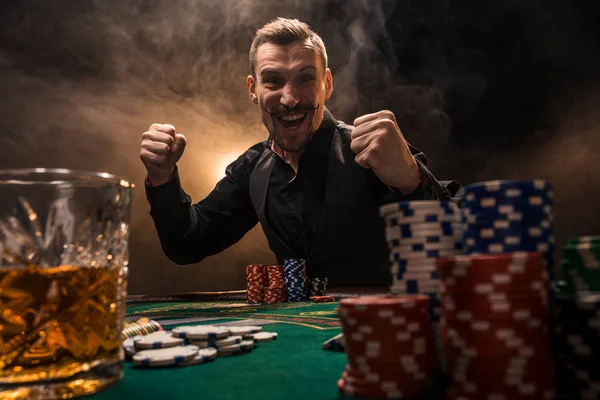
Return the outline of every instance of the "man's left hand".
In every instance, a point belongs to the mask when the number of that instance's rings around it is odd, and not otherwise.
[[[354,124],[355,128],[352,133],[351,149],[356,153],[355,162],[362,167],[372,169],[382,182],[406,194],[413,192],[418,186],[421,180],[419,168],[415,159],[411,153],[409,147],[398,126],[394,114],[390,111],[384,110],[372,114],[368,114],[355,119]]]

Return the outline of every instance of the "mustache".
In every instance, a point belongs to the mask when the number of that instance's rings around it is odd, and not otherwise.
[[[303,104],[298,104],[292,108],[284,106],[276,108],[266,108],[266,112],[270,115],[275,117],[292,112],[299,112],[297,113],[314,111],[319,108],[319,104],[315,105],[308,103]]]

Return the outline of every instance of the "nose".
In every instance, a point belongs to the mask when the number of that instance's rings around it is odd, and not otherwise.
[[[299,96],[296,89],[293,85],[288,83],[283,87],[280,102],[283,106],[289,109],[293,109],[299,102]]]

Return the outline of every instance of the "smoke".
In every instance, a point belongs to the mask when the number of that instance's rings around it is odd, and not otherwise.
[[[164,257],[153,228],[143,190],[145,173],[138,156],[142,133],[154,122],[172,124],[189,139],[180,167],[183,186],[196,202],[211,191],[217,179],[216,167],[267,136],[255,106],[249,101],[244,81],[248,73],[248,50],[255,30],[276,16],[295,17],[308,23],[324,38],[334,78],[334,93],[327,105],[336,117],[349,123],[362,114],[390,108],[408,140],[427,153],[433,171],[441,178],[466,182],[507,177],[543,177],[556,181],[558,201],[563,190],[583,199],[585,191],[565,177],[565,170],[577,175],[577,144],[589,143],[599,123],[588,114],[586,127],[575,124],[584,111],[597,107],[598,48],[597,7],[592,2],[559,0],[544,2],[441,0],[168,0],[11,1],[4,1],[0,7],[0,168],[55,167],[108,171],[124,177],[136,183],[132,220],[130,293],[159,293],[188,290],[218,290],[244,287],[243,265],[274,260],[258,227],[238,244],[198,266],[175,267]],[[562,151],[563,169],[555,168],[556,145]],[[585,165],[599,165],[591,152]],[[586,180],[588,186],[599,188],[598,179]],[[587,218],[588,230],[600,220]]]

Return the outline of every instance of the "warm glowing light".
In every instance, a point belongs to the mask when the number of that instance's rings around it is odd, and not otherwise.
[[[242,154],[237,152],[231,152],[221,156],[220,158],[215,161],[214,168],[214,178],[218,181],[225,177],[225,170],[227,166],[238,158]]]

